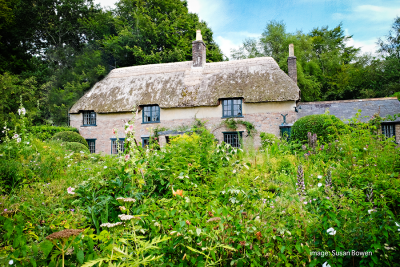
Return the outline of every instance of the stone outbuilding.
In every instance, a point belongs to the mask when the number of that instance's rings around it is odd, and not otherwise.
[[[330,101],[308,102],[299,102],[296,110],[298,110],[297,117],[298,119],[308,115],[323,114],[328,110],[330,115],[334,115],[344,121],[354,118],[359,110],[362,110],[359,119],[362,122],[368,122],[374,115],[378,115],[383,118],[387,118],[391,116],[394,120],[386,120],[381,123],[381,130],[384,135],[388,137],[395,137],[396,142],[400,143],[400,118],[394,119],[396,115],[400,115],[400,103],[397,97],[387,97],[385,98],[361,99]]]
[[[266,132],[279,135],[279,126],[283,121],[282,115],[286,115],[286,122],[293,123],[296,119],[295,107],[300,98],[300,91],[297,85],[296,59],[291,45],[288,61],[290,77],[280,68],[273,58],[267,57],[212,63],[206,62],[206,49],[199,30],[195,40],[192,44],[193,61],[136,66],[114,69],[104,79],[97,83],[80,99],[70,109],[70,125],[79,129],[80,134],[87,139],[92,152],[112,154],[116,153],[116,139],[111,129],[118,128],[120,143],[124,142],[124,124],[135,117],[136,140],[144,145],[148,143],[152,128],[164,128],[164,135],[160,136],[161,145],[168,142],[169,135],[188,128],[198,119],[202,120],[219,141],[224,141],[236,147],[240,146],[240,138],[245,144],[251,141],[256,147],[260,145],[259,132]],[[229,118],[251,122],[258,132],[252,137],[248,136],[244,125],[238,123],[238,129],[234,130],[227,128],[223,121]]]

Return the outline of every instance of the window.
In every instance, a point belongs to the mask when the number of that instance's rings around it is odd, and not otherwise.
[[[118,143],[116,138],[111,138],[111,154],[118,154],[118,151],[123,152],[124,152],[124,144],[125,138],[119,138],[119,142]]]
[[[144,106],[143,109],[142,115],[143,119],[143,123],[155,123],[160,122],[160,110],[159,106],[154,105],[152,106]]]
[[[142,137],[142,147],[147,147],[149,144],[149,137]]]
[[[168,144],[170,144],[170,137],[169,136],[165,136],[166,142]]]
[[[386,124],[383,123],[381,124],[382,128],[382,134],[386,136],[388,138],[395,137],[395,124],[391,123],[392,124]]]
[[[225,132],[224,135],[224,142],[231,145],[233,147],[239,148],[241,145],[240,141],[241,141],[243,132]]]
[[[229,99],[225,100],[222,100],[223,110],[223,117],[241,117],[243,116],[242,111],[242,99]]]
[[[96,139],[86,139],[86,140],[88,144],[90,153],[95,153],[95,143]]]
[[[84,111],[83,114],[83,126],[96,126],[96,113],[93,111]]]

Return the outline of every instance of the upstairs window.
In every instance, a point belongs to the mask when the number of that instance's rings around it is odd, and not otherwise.
[[[88,144],[90,153],[95,153],[95,143],[96,139],[86,139],[86,140]]]
[[[242,108],[242,99],[225,99],[227,100],[222,100],[223,114],[223,118],[234,117],[243,117]]]
[[[124,144],[125,138],[119,138],[119,142],[118,143],[116,138],[111,138],[111,154],[118,154],[119,150],[120,152],[124,152]]]
[[[382,134],[386,136],[388,138],[390,138],[395,137],[396,133],[395,132],[395,124],[391,123],[385,124],[387,123],[383,123],[381,124],[382,128]]]
[[[153,106],[144,106],[143,109],[142,115],[143,119],[143,123],[159,123],[160,121],[160,110],[159,106],[155,105],[151,105]]]
[[[223,133],[224,137],[224,142],[231,145],[232,147],[239,148],[241,145],[242,133],[244,132],[225,132]]]
[[[93,111],[83,111],[83,126],[96,126],[96,113]]]

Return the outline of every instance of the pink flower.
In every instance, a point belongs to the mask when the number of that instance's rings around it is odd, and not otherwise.
[[[75,188],[69,187],[67,190],[68,194],[75,194],[75,192],[72,192],[76,189]]]
[[[113,128],[112,132],[115,136],[116,133],[116,130],[114,129]]]
[[[125,160],[129,160],[130,156],[128,153],[126,156],[125,154]]]

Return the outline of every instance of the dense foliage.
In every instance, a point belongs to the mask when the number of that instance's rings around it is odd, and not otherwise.
[[[333,115],[323,114],[318,114],[316,115],[311,115],[305,116],[297,120],[293,125],[291,131],[292,131],[291,136],[293,140],[301,142],[301,143],[308,142],[309,138],[309,133],[316,134],[321,142],[328,143],[333,141],[337,139],[340,132],[345,127],[344,123],[338,118]]]
[[[78,129],[77,128],[69,127],[61,127],[46,125],[41,125],[39,126],[31,126],[30,129],[31,134],[35,136],[38,139],[44,141],[44,140],[52,138],[56,133],[68,131],[73,131],[77,133],[79,133]]]
[[[330,145],[317,136],[312,136],[312,142],[303,145],[283,140],[265,143],[264,149],[243,151],[215,141],[213,136],[199,123],[187,134],[175,137],[163,148],[154,143],[144,150],[134,141],[134,121],[128,122],[125,152],[112,156],[69,151],[59,142],[37,140],[27,129],[21,128],[18,138],[7,139],[0,146],[0,169],[9,168],[17,182],[2,178],[0,202],[0,264],[16,266],[93,266],[102,263],[124,266],[225,266],[229,265],[244,266],[315,266],[325,264],[333,266],[394,266],[399,260],[398,247],[399,241],[400,183],[398,177],[400,169],[400,153],[394,141],[376,133],[370,124],[359,123],[356,117],[350,126],[345,125]],[[23,113],[18,120],[25,119]]]
[[[233,58],[238,59],[265,56],[270,56],[274,58],[282,69],[287,71],[288,44],[293,43],[297,60],[298,83],[302,96],[302,101],[335,100],[395,96],[399,95],[400,87],[399,79],[400,61],[399,53],[400,27],[400,17],[397,17],[388,36],[379,41],[379,58],[366,54],[360,54],[360,49],[346,44],[351,37],[344,34],[343,24],[339,24],[336,28],[316,27],[307,34],[300,31],[293,33],[287,33],[284,22],[270,21],[259,39],[246,39],[239,49],[232,51]]]
[[[0,81],[2,98],[0,102],[0,125],[10,120],[10,113],[17,113],[19,96],[21,96],[33,119],[33,124],[66,125],[68,110],[87,90],[114,68],[147,64],[187,61],[192,59],[192,42],[195,38],[197,28],[201,29],[203,38],[207,48],[207,62],[221,61],[224,59],[221,51],[213,38],[213,33],[204,21],[200,21],[197,14],[188,13],[187,2],[179,0],[119,0],[113,10],[103,10],[91,0],[41,0],[37,1],[25,0],[9,0],[0,2]]]

